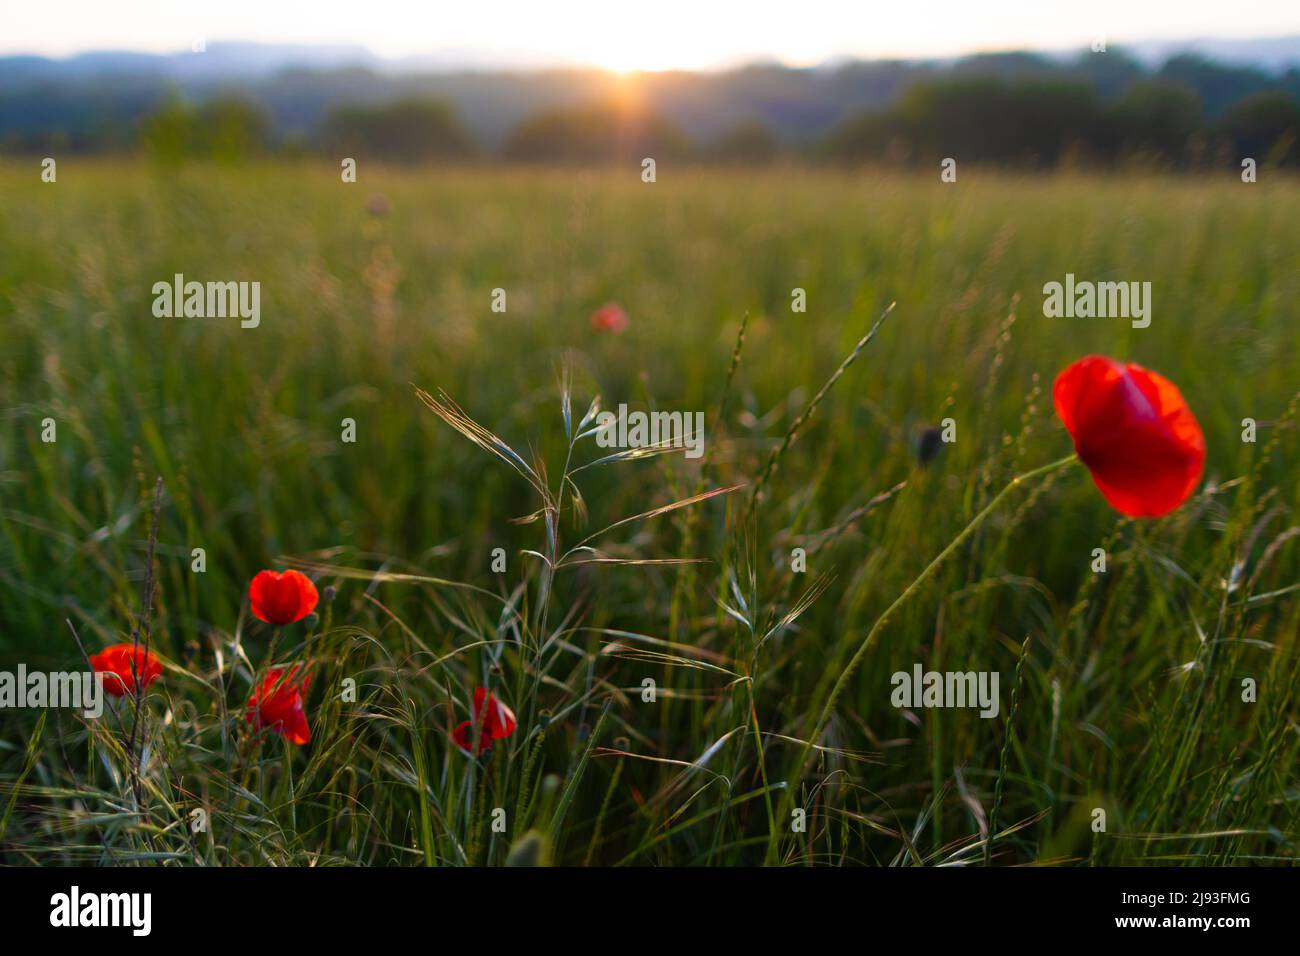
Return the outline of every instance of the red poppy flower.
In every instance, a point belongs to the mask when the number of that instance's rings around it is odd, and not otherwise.
[[[253,614],[262,621],[279,626],[297,622],[312,613],[318,601],[317,589],[306,576],[295,570],[289,570],[282,573],[264,569],[254,577],[249,587],[249,597]]]
[[[486,708],[486,713],[483,719],[483,729],[494,739],[500,739],[510,735],[515,731],[517,723],[515,715],[511,709],[483,687],[475,689],[473,709],[475,722],[479,719],[479,714]]]
[[[142,688],[146,688],[162,674],[162,666],[157,656],[141,647],[137,649],[134,644],[115,644],[89,658],[93,672],[104,674],[104,690],[116,697],[135,693],[135,677],[139,676]]]
[[[453,743],[462,750],[468,753],[481,753],[489,748],[492,740],[484,730],[480,730],[476,747],[472,745],[471,736],[474,732],[473,722],[469,721],[463,721],[453,729],[451,736]]]
[[[1178,389],[1164,377],[1136,365],[1093,355],[1079,360],[1060,373],[1054,383],[1053,395],[1056,411],[1071,436],[1080,459],[1089,469],[1095,483],[1109,503],[1122,513],[1135,517],[1165,515],[1186,501],[1200,481],[1204,468],[1205,442],[1201,428]]]
[[[629,324],[629,320],[625,311],[618,304],[610,302],[593,311],[591,318],[592,326],[596,331],[618,333],[625,331]]]
[[[260,689],[253,692],[247,704],[246,720],[258,728],[270,728],[295,745],[309,743],[310,735],[305,712],[305,700],[310,682],[310,675],[302,665],[294,665],[287,671],[283,668],[271,668],[263,680]]]
[[[460,723],[452,732],[453,742],[464,751],[481,753],[491,746],[492,741],[509,736],[516,730],[517,722],[513,711],[487,690],[481,687],[474,690],[473,719]],[[477,724],[479,732],[477,741],[471,741]]]

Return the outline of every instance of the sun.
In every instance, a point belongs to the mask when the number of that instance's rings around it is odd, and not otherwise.
[[[619,47],[594,51],[587,57],[593,65],[619,76],[629,76],[637,73],[662,71],[672,69],[679,66],[665,54],[664,48],[660,45],[649,43],[627,42]]]
[[[608,24],[608,28],[594,31],[582,37],[570,35],[560,42],[572,42],[572,52],[580,59],[610,72],[622,75],[706,66],[716,52],[712,45],[691,34],[683,34],[675,20],[655,17],[637,21],[635,26],[622,22]]]

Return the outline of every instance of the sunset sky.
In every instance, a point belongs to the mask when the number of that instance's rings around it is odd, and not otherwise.
[[[916,57],[1013,48],[1061,49],[1085,46],[1101,35],[1110,42],[1157,39],[1266,37],[1300,33],[1300,4],[1293,0],[1232,4],[1202,0],[1094,0],[1076,3],[1036,0],[925,0],[903,4],[841,0],[710,2],[706,0],[552,0],[500,0],[494,3],[324,0],[281,2],[226,0],[204,4],[161,0],[61,0],[56,4],[10,2],[0,32],[0,53],[36,53],[58,57],[87,49],[168,52],[189,49],[194,41],[242,40],[279,43],[357,44],[383,56],[455,52],[477,62],[506,66],[522,64],[591,64],[617,70],[720,67],[760,58],[805,66],[838,57]]]

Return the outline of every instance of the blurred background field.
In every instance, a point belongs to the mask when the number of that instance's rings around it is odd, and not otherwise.
[[[1293,862],[1297,852],[1297,535],[1295,395],[1300,385],[1300,187],[1270,167],[1252,185],[1223,174],[1022,175],[959,167],[957,183],[875,167],[704,168],[659,161],[656,183],[641,182],[639,162],[597,169],[401,168],[362,162],[355,185],[321,162],[159,164],[66,157],[47,185],[35,159],[0,165],[0,653],[5,667],[78,667],[70,620],[90,651],[128,636],[141,601],[154,480],[166,488],[157,536],[155,642],[172,667],[149,699],[146,809],[135,812],[113,718],[89,728],[69,712],[5,712],[0,745],[0,850],[8,862],[505,862],[508,856],[572,863],[979,863],[997,789],[1002,792],[993,862]],[[1201,421],[1209,448],[1204,492],[1167,520],[1121,521],[1077,468],[1016,496],[886,629],[839,703],[812,772],[795,780],[793,743],[878,614],[1010,478],[1071,450],[1050,406],[1052,376],[1089,351],[1139,362],[1174,380]],[[413,391],[439,389],[559,483],[566,452],[560,379],[569,370],[575,420],[590,403],[706,413],[706,463],[670,456],[599,466],[574,476],[588,514],[562,515],[564,543],[700,490],[746,482],[747,488],[600,536],[601,551],[618,559],[707,558],[699,565],[589,564],[561,572],[545,620],[536,620],[542,523],[511,523],[540,507],[527,483],[438,420]],[[286,628],[277,653],[322,660],[309,747],[291,756],[269,743],[251,757],[239,745],[241,705],[271,632],[247,617],[248,578],[288,560],[339,590],[315,628]],[[890,674],[919,662],[934,670],[999,670],[1002,715],[892,708]],[[1153,321],[1045,318],[1041,287],[1069,273],[1086,280],[1152,282]],[[261,321],[154,318],[151,286],[173,277],[261,282]],[[521,716],[521,732],[477,768],[446,739],[479,684],[494,686]],[[754,479],[799,412],[891,302],[895,310],[784,455],[750,525],[744,519]],[[492,598],[441,583],[368,581],[376,569],[475,584],[525,612],[520,625]],[[922,432],[953,418],[958,439],[925,466],[915,454]],[[590,312],[614,300],[631,319],[621,336],[593,331]],[[214,809],[210,834],[188,834],[186,812],[199,803]],[[776,817],[789,795],[810,814],[803,834]],[[345,675],[359,679],[360,702],[342,704],[333,690]],[[758,645],[811,588],[815,601]],[[1026,637],[1013,733],[1005,723]],[[1089,571],[1094,547],[1111,553],[1106,575]],[[729,388],[728,367],[746,314],[745,341]],[[495,806],[508,807],[508,833],[488,827]],[[1259,681],[1258,702],[1241,702],[1243,677]],[[489,571],[494,547],[509,555],[506,575]],[[807,573],[791,572],[792,548],[807,549]],[[1242,443],[1245,417],[1259,421],[1258,443]],[[1095,807],[1107,809],[1107,833],[1089,829]],[[342,419],[356,419],[356,443],[340,441]],[[195,547],[206,549],[206,572],[189,570]],[[658,682],[657,702],[641,701],[644,678]],[[793,289],[806,290],[807,313],[791,311]],[[40,440],[45,417],[57,422],[57,442]],[[575,464],[604,453],[582,441]]]

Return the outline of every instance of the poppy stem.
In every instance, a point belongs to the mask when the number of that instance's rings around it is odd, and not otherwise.
[[[792,784],[786,791],[785,803],[793,800],[797,782],[803,775],[814,745],[814,740],[818,739],[849,679],[858,667],[886,623],[901,607],[979,527],[1000,505],[1010,493],[1028,482],[1056,471],[1078,460],[1076,453],[1024,473],[1012,479],[924,569],[878,618],[839,675],[816,721],[803,735],[803,743]],[[776,844],[774,839],[770,845],[769,862],[776,862],[773,858]],[[778,815],[778,820],[788,816],[788,811]]]
[[[263,669],[264,673],[274,666],[277,647],[281,632],[281,628],[277,627],[273,631],[272,637],[269,643]]]

